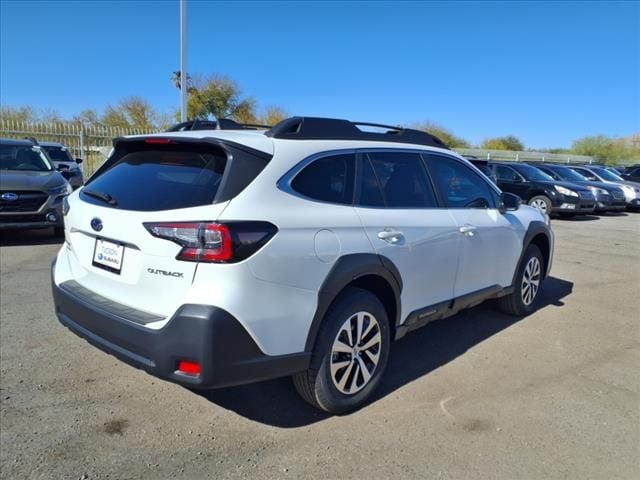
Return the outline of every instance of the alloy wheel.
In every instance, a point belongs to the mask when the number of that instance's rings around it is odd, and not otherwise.
[[[540,199],[535,199],[530,205],[540,210],[544,213],[547,213],[547,205],[545,201]]]
[[[330,372],[334,386],[343,394],[352,395],[363,389],[369,382],[373,376],[379,363],[382,345],[382,338],[379,323],[375,316],[368,312],[362,311],[354,314],[343,323],[336,336],[332,348],[330,362]]]
[[[521,288],[521,297],[524,305],[529,306],[535,299],[540,285],[541,273],[541,267],[539,259],[535,256],[530,258],[525,267],[523,274]]]

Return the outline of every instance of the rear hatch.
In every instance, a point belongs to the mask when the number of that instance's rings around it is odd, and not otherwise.
[[[187,235],[197,235],[202,226],[215,221],[233,197],[256,176],[269,159],[265,154],[237,149],[215,140],[167,139],[152,137],[145,139],[129,139],[116,142],[113,154],[82,189],[70,197],[65,220],[69,267],[74,280],[87,289],[121,305],[164,317],[171,315],[183,302],[186,293],[192,283],[200,257],[186,254],[185,239]]]

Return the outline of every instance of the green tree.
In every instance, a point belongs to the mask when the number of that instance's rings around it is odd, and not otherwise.
[[[468,141],[456,135],[448,129],[434,122],[426,122],[415,125],[413,128],[427,132],[437,137],[445,143],[449,148],[469,148],[470,144]]]
[[[481,148],[489,150],[500,150],[523,151],[524,149],[524,144],[521,140],[516,137],[512,135],[501,137],[496,137],[485,139],[481,145]]]
[[[157,127],[158,121],[158,114],[148,102],[140,97],[131,97],[120,101],[120,102],[114,106],[110,105],[106,107],[105,111],[100,121],[103,125],[111,127],[128,128],[136,128],[144,130],[151,130]]]
[[[5,106],[0,106],[0,119],[11,121],[22,122],[33,122],[38,120],[38,116],[33,108],[28,106],[17,107]]]
[[[272,126],[289,117],[290,116],[286,110],[281,107],[273,105],[266,107],[259,119],[259,123],[265,125]]]
[[[225,75],[214,75],[204,78],[197,76],[191,81],[192,85],[189,90],[188,107],[188,118],[206,118],[211,115],[217,118],[231,118],[241,121],[255,121],[255,113],[256,103],[253,98],[243,96],[241,90],[235,81]]]

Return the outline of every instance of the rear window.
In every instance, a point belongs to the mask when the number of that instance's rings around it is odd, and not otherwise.
[[[193,207],[213,203],[227,164],[227,156],[221,148],[215,146],[179,145],[165,145],[161,147],[150,145],[137,147],[134,151],[126,150],[116,151],[112,158],[108,160],[111,166],[88,183],[85,188],[90,191],[108,195],[114,201],[111,205],[99,199],[81,192],[82,199],[88,202],[105,206],[112,206],[119,209],[143,211],[155,211]]]

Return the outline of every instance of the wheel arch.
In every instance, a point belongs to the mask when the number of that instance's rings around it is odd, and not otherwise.
[[[339,258],[335,263],[324,281],[318,293],[317,307],[308,333],[305,345],[305,352],[311,352],[314,347],[319,330],[326,312],[339,295],[348,287],[355,287],[367,290],[377,296],[383,304],[389,318],[392,338],[395,338],[395,330],[400,321],[401,308],[400,297],[402,289],[402,279],[396,266],[386,257],[375,254],[350,254]]]
[[[548,275],[551,256],[551,240],[550,227],[545,223],[541,221],[532,221],[529,225],[523,240],[523,247],[513,276],[512,285],[515,285],[516,277],[518,273],[518,269],[529,245],[535,245],[540,249],[543,256],[544,264],[544,278]]]

